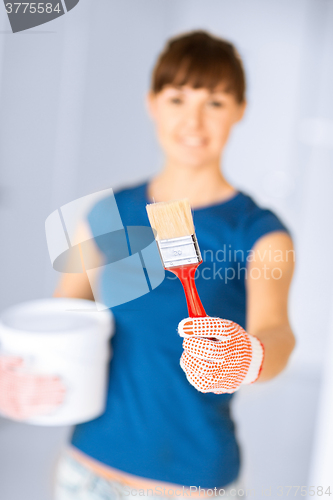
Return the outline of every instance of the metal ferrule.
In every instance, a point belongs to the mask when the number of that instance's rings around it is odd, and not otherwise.
[[[201,262],[202,258],[195,234],[187,236],[162,240],[157,240],[157,244],[163,264],[166,269],[172,267],[181,266],[189,264],[195,264]]]

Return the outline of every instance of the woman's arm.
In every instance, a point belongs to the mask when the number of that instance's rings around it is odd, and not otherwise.
[[[88,300],[95,300],[90,282],[91,281],[95,282],[97,281],[100,267],[103,263],[103,256],[94,241],[89,247],[89,260],[90,268],[97,268],[92,272],[90,274],[90,281],[88,279],[87,273],[85,271],[81,273],[70,273],[71,265],[71,259],[67,263],[68,272],[62,274],[62,276],[57,286],[53,295],[55,297],[63,297],[87,299]],[[93,240],[93,237],[87,222],[81,222],[78,227],[75,237],[75,241],[80,241]],[[84,262],[82,262],[84,270],[85,269]]]
[[[263,381],[271,379],[283,370],[295,345],[295,339],[290,327],[288,317],[288,293],[294,266],[294,252],[291,239],[285,232],[274,232],[260,238],[256,244],[246,271],[247,301],[247,331],[231,320],[212,317],[185,318],[178,324],[178,332],[183,338],[183,352],[180,362],[189,382],[198,390],[205,393],[212,392],[216,394],[233,393],[243,384],[250,384],[258,380]]]
[[[291,238],[283,232],[270,233],[259,239],[254,248],[254,260],[248,263],[246,284],[247,288],[247,332],[258,338],[264,346],[265,354],[262,369],[258,381],[266,381],[276,376],[284,369],[295,346],[295,339],[289,323],[288,314],[288,294],[294,268],[295,255]]]

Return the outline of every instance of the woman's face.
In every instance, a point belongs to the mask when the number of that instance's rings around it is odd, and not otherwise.
[[[150,94],[148,98],[148,104],[151,115],[155,123],[160,144],[165,153],[168,162],[175,162],[184,166],[203,167],[220,161],[221,154],[229,136],[232,126],[242,118],[245,108],[245,103],[239,104],[233,95],[222,90],[213,92],[203,88],[197,89],[187,86],[179,87],[167,86],[157,94]]]

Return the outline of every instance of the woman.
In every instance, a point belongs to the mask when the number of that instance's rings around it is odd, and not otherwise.
[[[210,316],[232,320],[246,330],[242,338],[247,346],[247,365],[237,354],[237,345],[233,343],[223,361],[214,361],[214,384],[206,385],[207,373],[198,371],[198,384],[193,380],[189,366],[178,362],[183,352],[181,339],[175,334],[176,325],[188,315],[181,284],[168,274],[161,285],[134,301],[112,308],[116,322],[106,411],[101,417],[75,427],[71,445],[61,460],[58,476],[57,500],[124,497],[141,490],[155,496],[178,494],[182,485],[207,489],[235,487],[240,468],[239,451],[229,410],[231,396],[243,383],[270,380],[283,370],[294,347],[295,340],[288,321],[287,300],[293,269],[292,242],[288,231],[272,212],[259,208],[252,199],[229,184],[220,170],[221,157],[232,128],[243,116],[245,109],[245,79],[241,61],[233,45],[203,32],[193,32],[170,41],[156,64],[148,100],[148,106],[165,159],[162,171],[148,182],[115,192],[115,197],[124,226],[149,225],[145,205],[150,202],[188,198],[192,207],[197,236],[204,260],[197,278],[199,294]],[[85,274],[64,274],[54,296],[78,297],[94,300],[91,286]],[[102,200],[92,210],[79,230],[89,239],[96,233],[98,223],[108,216],[107,201]],[[103,262],[107,249],[96,240],[95,248],[92,252],[97,266]],[[102,276],[102,299],[106,304],[110,286],[106,275]],[[196,337],[202,339],[213,336],[197,327]],[[184,338],[188,353],[191,340]]]

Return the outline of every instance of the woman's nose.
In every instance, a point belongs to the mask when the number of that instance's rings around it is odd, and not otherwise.
[[[185,122],[186,126],[192,129],[198,129],[202,127],[203,123],[203,111],[201,106],[195,105],[197,106],[192,106],[188,108],[185,117]]]

